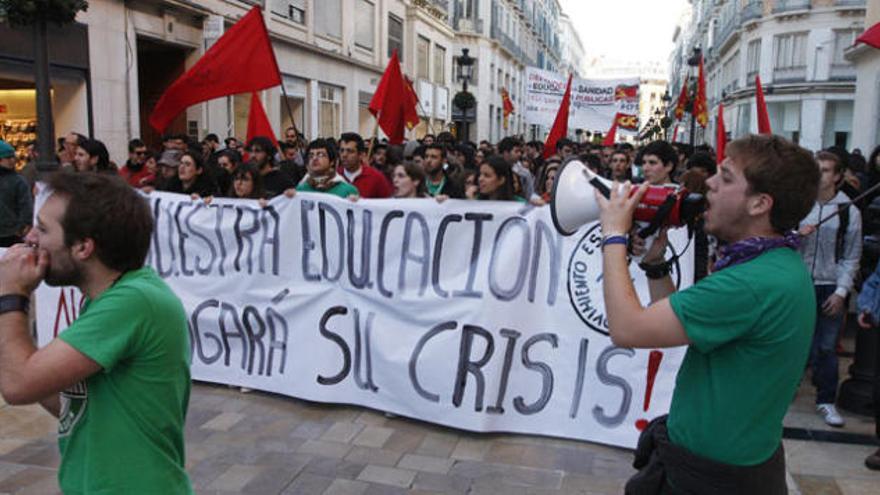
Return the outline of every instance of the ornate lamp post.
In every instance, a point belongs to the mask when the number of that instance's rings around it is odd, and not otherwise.
[[[689,89],[690,97],[688,100],[688,104],[690,108],[691,119],[690,132],[690,145],[693,147],[695,143],[695,120],[694,103],[697,93],[697,80],[698,76],[696,68],[699,66],[701,57],[701,49],[698,47],[694,47],[691,57],[688,58],[687,65],[692,68],[692,73],[689,79]]]
[[[469,49],[463,47],[462,54],[457,59],[457,63],[459,67],[458,78],[462,83],[462,91],[457,93],[453,99],[453,105],[461,111],[459,123],[459,131],[457,134],[460,141],[469,141],[469,111],[476,107],[476,101],[473,95],[468,92],[468,84],[471,80],[473,75],[473,66],[475,59],[469,56]]]

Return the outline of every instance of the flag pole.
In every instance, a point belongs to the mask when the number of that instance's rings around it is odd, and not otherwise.
[[[282,81],[281,86],[282,93],[284,98],[285,105],[291,124],[296,134],[296,139],[298,144],[302,146],[302,143],[299,143],[300,139],[300,133],[296,125],[290,104],[288,94],[287,94],[283,78],[283,75],[281,78]],[[279,69],[279,75],[281,75]]]
[[[373,131],[372,136],[368,150],[368,154],[367,159],[368,163],[371,161],[373,149],[376,141],[377,141],[378,137],[379,121],[377,116]]]

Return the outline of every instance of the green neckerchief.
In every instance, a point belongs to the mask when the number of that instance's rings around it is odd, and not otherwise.
[[[433,185],[429,177],[426,177],[426,187],[428,192],[432,197],[437,195],[441,191],[445,185],[446,181],[445,173],[437,186]]]

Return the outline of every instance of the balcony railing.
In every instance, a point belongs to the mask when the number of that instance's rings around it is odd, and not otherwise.
[[[744,23],[756,19],[763,17],[763,0],[751,0],[743,7],[741,15],[742,21]]]
[[[844,7],[865,7],[867,2],[864,0],[834,0],[834,5]]]
[[[809,10],[811,7],[811,0],[775,0],[773,8],[773,13],[782,13],[794,11]]]
[[[734,32],[740,27],[741,21],[740,12],[734,11],[724,19],[718,34],[718,46],[722,47]]]
[[[841,64],[836,63],[831,65],[830,75],[830,79],[839,81],[856,80],[856,69],[854,65],[849,63]]]
[[[455,17],[453,24],[453,28],[460,32],[465,33],[484,34],[484,21],[481,19],[474,19],[462,17]]]
[[[794,67],[774,68],[773,79],[774,82],[799,81],[804,81],[806,77],[806,66],[792,66]]]

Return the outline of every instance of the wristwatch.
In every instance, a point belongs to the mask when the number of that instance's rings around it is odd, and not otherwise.
[[[25,296],[16,294],[6,295],[0,296],[0,315],[10,312],[20,311],[26,314],[28,313],[30,305],[29,298]]]

